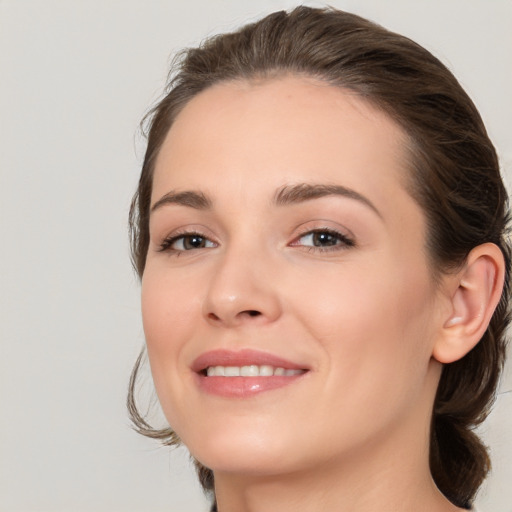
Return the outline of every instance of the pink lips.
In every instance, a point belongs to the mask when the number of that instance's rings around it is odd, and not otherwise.
[[[207,393],[224,397],[243,398],[264,392],[284,387],[302,378],[308,370],[303,366],[270,354],[249,349],[239,351],[217,350],[204,353],[194,361],[191,368],[196,374],[199,387]],[[264,376],[249,377],[241,376],[231,377],[213,376],[207,377],[206,372],[207,367],[224,366],[232,366],[241,367],[251,365],[267,365],[288,370],[305,370],[304,373],[290,376]]]

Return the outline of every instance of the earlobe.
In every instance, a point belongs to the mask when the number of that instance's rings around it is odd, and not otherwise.
[[[451,363],[464,357],[480,340],[485,332],[501,296],[504,279],[504,259],[500,249],[495,244],[487,243],[476,247],[469,254],[462,270],[458,273],[453,281],[451,296],[451,310],[442,327],[442,332],[436,341],[433,351],[433,357],[441,363]]]

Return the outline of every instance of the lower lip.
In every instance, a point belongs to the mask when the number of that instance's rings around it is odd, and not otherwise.
[[[304,377],[305,373],[291,376],[248,377],[225,377],[219,376],[209,377],[201,374],[197,374],[199,386],[204,392],[214,395],[232,398],[244,398],[256,395],[263,392],[274,390],[285,387],[296,382]]]

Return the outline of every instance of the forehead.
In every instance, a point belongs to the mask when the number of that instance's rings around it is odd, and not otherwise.
[[[218,84],[204,91],[192,99],[178,115],[166,138],[156,161],[152,198],[171,189],[209,189],[213,187],[217,191],[228,186],[236,175],[240,183],[240,190],[263,182],[274,188],[290,183],[318,181],[339,184],[356,189],[362,188],[379,202],[388,200],[391,186],[403,189],[404,177],[409,174],[406,168],[406,135],[392,119],[355,93],[311,78],[299,76],[285,76],[266,80],[236,81]]]

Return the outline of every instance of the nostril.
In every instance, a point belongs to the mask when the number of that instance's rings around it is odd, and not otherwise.
[[[258,317],[263,315],[263,313],[257,310],[242,310],[237,313],[232,315],[232,314],[228,312],[224,315],[213,312],[211,312],[206,315],[209,321],[216,324],[228,322],[227,323],[242,321],[245,318],[254,317]]]

